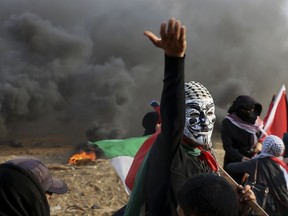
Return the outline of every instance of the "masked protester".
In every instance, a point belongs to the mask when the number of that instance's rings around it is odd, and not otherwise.
[[[144,34],[150,39],[155,46],[164,49],[165,53],[165,62],[164,81],[160,104],[161,124],[161,132],[155,140],[138,171],[132,192],[127,206],[124,215],[133,216],[143,215],[156,216],[177,216],[177,194],[186,182],[195,176],[205,173],[218,174],[218,165],[213,156],[208,150],[212,148],[211,141],[211,137],[215,120],[215,106],[211,95],[203,85],[196,81],[184,82],[184,65],[186,45],[186,29],[180,22],[174,19],[170,19],[168,24],[162,23],[160,30],[161,39],[156,36],[151,32],[146,31]],[[231,216],[238,216],[240,210],[236,208],[229,210]]]
[[[261,134],[260,130],[261,122],[259,117],[262,111],[262,105],[253,98],[249,96],[245,95],[240,95],[234,100],[232,104],[228,110],[228,115],[224,119],[221,124],[221,137],[223,145],[223,149],[225,150],[224,163],[224,169],[227,171],[226,167],[229,163],[236,162],[246,161],[251,159],[255,155],[261,151],[262,147],[262,143],[258,141]],[[237,174],[228,172],[238,183],[240,183],[243,175],[242,173]]]
[[[190,145],[195,146],[195,145],[204,147],[208,149],[212,148],[211,142],[211,138],[215,121],[216,120],[215,111],[215,106],[212,97],[208,91],[203,85],[195,81],[185,82],[185,105],[186,109],[185,114],[186,119],[185,123],[184,132],[184,136],[186,143]]]

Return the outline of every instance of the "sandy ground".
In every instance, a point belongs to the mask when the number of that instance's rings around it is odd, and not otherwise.
[[[61,195],[53,194],[51,199],[49,199],[51,210],[51,215],[84,216],[110,216],[128,201],[128,196],[124,189],[123,184],[108,160],[104,159],[98,159],[94,162],[90,162],[79,165],[72,165],[68,164],[68,160],[75,152],[75,148],[67,143],[67,140],[57,138],[49,139],[45,138],[37,139],[33,139],[27,139],[18,141],[8,145],[0,145],[0,163],[17,156],[24,155],[33,156],[39,158],[48,166],[51,171],[52,175],[63,180],[68,184],[69,190],[66,194]],[[217,148],[216,151],[217,156],[220,163],[222,162],[223,154],[223,150]]]

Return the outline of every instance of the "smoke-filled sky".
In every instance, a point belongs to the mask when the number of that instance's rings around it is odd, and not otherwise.
[[[153,46],[143,33],[146,29],[158,34],[160,24],[172,17],[180,19],[187,28],[188,46],[186,57],[186,80],[198,80],[208,88],[215,100],[217,117],[216,132],[232,101],[240,94],[248,94],[260,102],[264,107],[263,117],[271,99],[288,80],[288,21],[283,9],[287,1],[256,0],[231,1],[227,0],[182,0],[176,1],[166,0],[14,0],[1,0],[0,7],[0,135],[13,137],[30,136],[65,135],[77,138],[85,136],[85,132],[88,128],[97,127],[104,138],[123,138],[142,135],[141,119],[145,113],[152,110],[149,104],[150,100],[160,100],[163,74],[163,52]]]

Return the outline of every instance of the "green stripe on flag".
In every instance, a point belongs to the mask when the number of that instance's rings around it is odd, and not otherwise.
[[[128,201],[124,215],[125,216],[132,216],[139,215],[143,215],[145,214],[140,214],[141,208],[145,202],[145,186],[144,188],[145,182],[145,178],[147,173],[148,167],[147,159],[149,154],[150,153],[147,153],[140,166],[135,178],[135,183],[132,192]]]
[[[133,137],[125,139],[117,139],[103,140],[89,143],[92,145],[96,145],[104,151],[105,155],[109,158],[113,158],[119,156],[129,156],[134,157],[137,152],[141,146],[144,142],[149,136],[143,136],[139,137]]]

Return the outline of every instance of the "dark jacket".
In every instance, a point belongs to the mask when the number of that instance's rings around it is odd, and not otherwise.
[[[232,162],[241,162],[241,160],[243,156],[251,158],[252,157],[254,153],[250,151],[254,143],[253,135],[250,133],[234,125],[229,119],[225,118],[222,122],[221,127],[221,138],[223,143],[223,147],[225,151],[224,162],[224,167],[225,169],[226,165]]]
[[[185,124],[185,104],[184,81],[184,58],[176,58],[165,56],[165,65],[164,84],[161,99],[161,117],[162,121],[161,128],[161,133],[151,148],[149,156],[147,160],[148,165],[148,169],[145,182],[146,192],[145,196],[147,201],[149,212],[149,216],[172,216],[177,215],[176,210],[177,206],[176,195],[180,187],[190,178],[196,175],[203,173],[211,172],[211,171],[207,164],[197,157],[190,156],[181,145],[183,136],[183,132]]]
[[[243,173],[235,174],[232,173],[227,170],[226,167],[229,163],[236,162],[241,162],[241,160],[244,156],[250,158],[255,154],[252,150],[251,152],[252,147],[254,144],[254,135],[234,125],[229,119],[225,118],[222,122],[221,127],[221,136],[223,147],[225,151],[223,167],[238,183],[240,183]],[[260,133],[259,132],[257,135],[258,139],[260,135]]]
[[[268,198],[265,210],[269,215],[274,216],[283,216],[287,215],[288,209],[288,192],[285,178],[283,172],[280,168],[280,165],[274,161],[269,157],[254,159],[245,162],[231,163],[226,166],[227,170],[232,173],[248,173],[249,175],[250,183],[256,179],[258,184],[269,188]],[[254,177],[257,163],[258,160],[258,166],[256,174],[256,177]],[[261,197],[257,197],[257,201],[262,200]],[[260,194],[256,194],[257,196],[261,196]],[[261,205],[263,203],[257,203]]]

